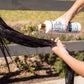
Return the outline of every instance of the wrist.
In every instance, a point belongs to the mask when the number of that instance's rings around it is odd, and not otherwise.
[[[63,59],[64,57],[69,55],[68,51],[66,49],[63,49],[59,50],[54,50],[54,53],[59,56],[59,57]]]
[[[67,20],[67,22],[69,22],[73,19],[76,14],[76,10],[71,9],[67,11],[64,15]]]
[[[75,14],[72,10],[68,10],[65,14],[63,14],[60,18],[64,19],[66,22],[67,23],[68,23],[72,20],[75,15]]]
[[[63,60],[69,56],[69,53],[62,53],[64,54],[60,54],[59,57],[63,59]]]

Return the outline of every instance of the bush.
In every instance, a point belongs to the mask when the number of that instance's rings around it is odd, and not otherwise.
[[[31,72],[35,70],[35,67],[30,66],[27,62],[27,60],[28,56],[26,55],[24,55],[24,60],[20,60],[18,56],[15,58],[15,62],[17,66],[17,67],[22,73],[25,72]]]

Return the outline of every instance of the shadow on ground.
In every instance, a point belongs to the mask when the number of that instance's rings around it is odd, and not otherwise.
[[[26,81],[36,79],[46,78],[59,76],[57,75],[59,74],[53,74],[43,75],[39,75],[35,74],[34,76],[23,77],[19,77],[15,78],[14,76],[16,76],[20,74],[22,72],[20,71],[14,71],[16,72],[4,73],[0,73],[0,75],[4,75],[2,76],[4,77],[0,78],[0,84],[6,84],[11,83],[18,82],[18,83],[22,81]]]

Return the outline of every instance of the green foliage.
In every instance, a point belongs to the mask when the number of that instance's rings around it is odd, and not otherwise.
[[[60,34],[59,37],[61,41],[62,41],[66,40],[67,36],[66,34]]]
[[[57,56],[55,54],[51,54],[51,55],[48,59],[48,63],[52,65],[54,65],[56,61]]]
[[[77,60],[84,61],[84,51],[78,51],[80,52],[73,51],[75,52],[71,52]]]
[[[10,42],[6,39],[4,37],[4,41],[5,39],[6,44],[10,44],[12,42]]]
[[[48,59],[48,62],[52,65],[53,65],[57,73],[59,73],[60,78],[61,77],[64,77],[65,73],[65,64],[63,60],[53,53]]]
[[[5,45],[6,44],[10,44],[11,42],[10,43],[7,39],[3,38],[4,40]],[[1,42],[0,44],[1,46]]]
[[[15,61],[17,65],[17,69],[18,67],[20,71],[21,69],[21,73],[25,72],[26,71],[30,72],[29,71],[31,72],[35,70],[35,67],[28,66],[30,65],[27,63],[27,60],[28,56],[26,55],[24,55],[24,60],[20,60],[18,56],[15,58]]]
[[[65,76],[65,70],[63,68],[59,76],[61,77],[61,78]]]
[[[84,35],[83,35],[79,37],[78,40],[84,40]]]
[[[34,71],[35,69],[35,67],[29,67],[29,71]]]

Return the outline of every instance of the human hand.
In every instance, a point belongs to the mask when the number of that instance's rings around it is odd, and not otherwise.
[[[61,16],[54,21],[61,21],[59,22],[63,23],[65,29],[67,29],[69,25],[69,23],[73,18],[74,17],[72,13],[71,15],[69,12],[67,12]]]
[[[68,54],[68,53],[65,48],[65,44],[64,46],[59,39],[58,37],[55,41],[57,44],[57,46],[53,47],[51,47],[52,51],[57,55],[62,58],[63,55]]]

